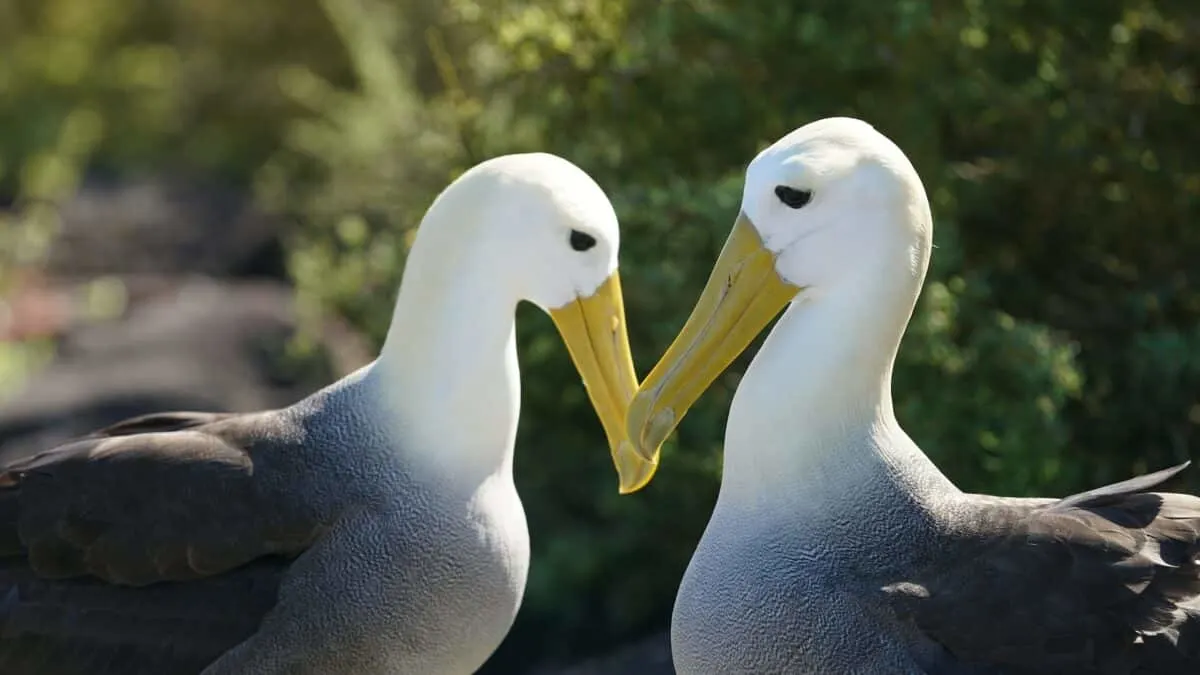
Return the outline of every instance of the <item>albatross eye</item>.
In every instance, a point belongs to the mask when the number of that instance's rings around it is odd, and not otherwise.
[[[571,230],[570,237],[570,244],[573,249],[580,252],[586,251],[594,247],[597,242],[594,237],[586,233],[576,230]]]
[[[808,190],[800,190],[784,185],[779,185],[775,187],[775,193],[782,203],[793,209],[798,209],[808,204],[812,197],[812,192]]]

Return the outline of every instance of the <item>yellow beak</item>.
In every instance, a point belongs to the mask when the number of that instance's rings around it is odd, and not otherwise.
[[[657,469],[657,461],[645,461],[634,449],[625,434],[627,412],[638,385],[629,345],[619,273],[614,272],[590,297],[582,298],[550,312],[551,317],[562,336],[606,433],[614,466],[618,472],[620,493],[624,494],[635,491],[648,483]]]
[[[661,445],[704,391],[771,320],[801,289],[782,279],[775,270],[775,255],[765,248],[750,219],[743,212],[738,218],[700,297],[682,330],[641,386],[631,405],[627,422],[628,435],[643,461],[657,464]]]

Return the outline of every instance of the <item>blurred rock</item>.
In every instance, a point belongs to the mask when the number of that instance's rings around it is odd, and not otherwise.
[[[288,356],[288,344],[300,328],[282,258],[282,221],[256,209],[248,195],[205,180],[168,174],[116,181],[92,176],[60,208],[61,224],[45,261],[38,269],[17,270],[0,305],[0,340],[54,339],[57,351],[54,362],[0,401],[0,461],[49,447],[132,415],[175,409],[240,411],[285,406],[372,358],[364,341],[339,322],[328,320],[317,330],[320,356],[300,360]],[[97,279],[102,279],[113,306],[97,313]]]
[[[290,287],[274,282],[229,282],[200,277],[184,278],[128,278],[128,310],[116,320],[77,324],[61,333],[56,360],[0,404],[0,462],[50,447],[133,415],[174,409],[247,411],[286,405],[369,361],[373,356],[363,340],[337,321],[325,321],[317,333],[321,356],[301,360],[286,358],[287,345],[300,328]]]
[[[87,278],[111,274],[200,274],[222,278],[264,276],[282,280],[286,278],[279,235],[283,228],[282,221],[255,208],[250,197],[238,191],[183,176],[155,176],[117,182],[89,176],[76,194],[60,206],[61,224],[46,262],[46,273],[56,278]]]

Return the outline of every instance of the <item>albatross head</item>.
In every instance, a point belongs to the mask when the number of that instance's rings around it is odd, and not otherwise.
[[[828,118],[800,127],[760,153],[747,168],[741,211],[703,292],[683,329],[642,385],[630,409],[627,431],[646,461],[657,460],[659,447],[699,396],[784,306],[794,302],[817,303],[838,295],[853,312],[881,307],[907,322],[924,277],[930,250],[930,214],[924,190],[913,166],[897,146],[867,123],[852,118]]]
[[[469,314],[486,295],[514,303],[528,300],[548,313],[560,333],[605,430],[622,491],[633,491],[649,481],[657,465],[643,461],[625,437],[626,412],[638,385],[630,352],[618,266],[619,234],[617,218],[606,194],[586,172],[563,158],[545,152],[504,155],[480,163],[463,174],[438,196],[418,231],[403,284],[408,285],[410,274],[423,284],[413,284],[412,302],[425,305],[435,302],[423,289],[449,288],[469,277],[474,280],[466,297],[455,298],[450,311]],[[396,339],[405,339],[402,325]]]

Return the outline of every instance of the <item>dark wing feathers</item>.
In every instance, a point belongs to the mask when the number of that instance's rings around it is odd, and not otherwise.
[[[222,575],[184,583],[169,582],[140,588],[117,587],[91,578],[43,580],[18,559],[0,560],[0,673],[7,675],[195,675],[231,647],[251,636],[274,603],[286,561],[265,558]]]
[[[1200,674],[1200,498],[1182,494],[1145,492],[1179,473],[1184,467],[1175,468],[1052,502],[980,498],[963,518],[963,528],[949,537],[943,551],[919,574],[883,589],[896,614],[943,648],[954,666],[932,672],[991,672],[972,668],[998,667],[1008,675],[1119,675],[1142,674],[1177,675]]]
[[[323,530],[315,514],[287,506],[286,492],[288,443],[263,428],[285,423],[271,413],[244,415],[209,413],[165,413],[129,419],[80,440],[0,468],[0,673],[7,675],[146,675],[197,673],[218,656],[250,635],[275,602],[280,578],[291,556],[305,549]]]
[[[182,431],[148,433],[86,439],[11,465],[0,476],[0,488],[19,492],[18,534],[34,570],[45,577],[62,578],[90,574],[109,582],[134,586],[169,580],[186,580],[223,572],[266,554],[302,551],[319,531],[316,523],[306,522],[280,511],[276,494],[256,475],[255,440],[242,438],[237,429],[207,429],[202,426]]]
[[[240,417],[238,413],[176,412],[162,412],[138,416],[121,421],[94,432],[90,437],[108,437],[153,432],[178,431]]]
[[[1190,461],[1158,471],[1070,496],[1056,502],[1054,506],[1061,509],[1082,504],[1087,504],[1094,508],[1102,506],[1112,500],[1119,501],[1137,493],[1143,493],[1160,486],[1175,478],[1190,466]]]

